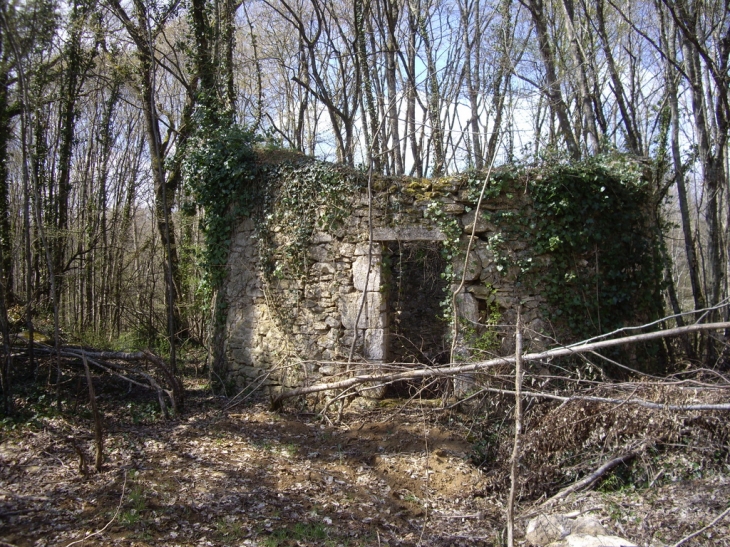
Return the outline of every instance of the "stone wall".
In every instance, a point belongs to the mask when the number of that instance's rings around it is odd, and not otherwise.
[[[225,308],[218,373],[222,380],[241,386],[256,383],[278,389],[334,379],[357,370],[385,367],[394,362],[439,364],[454,360],[476,359],[513,352],[513,331],[501,325],[514,325],[519,304],[525,325],[528,349],[541,349],[545,344],[542,333],[555,335],[555,327],[546,320],[546,302],[538,286],[523,274],[526,265],[550,268],[550,255],[540,254],[510,225],[528,221],[532,213],[532,202],[524,182],[517,181],[488,194],[475,218],[475,209],[481,183],[466,175],[435,180],[383,178],[372,179],[372,211],[369,207],[367,176],[339,169],[337,176],[348,178],[347,190],[339,196],[348,211],[334,222],[318,222],[315,229],[305,234],[303,269],[296,275],[272,265],[292,241],[278,215],[285,206],[274,188],[263,217],[244,218],[234,227],[228,264],[228,278],[222,291]],[[298,171],[325,165],[304,158],[267,168],[258,184],[275,186]],[[463,286],[455,298],[459,328],[455,354],[450,354],[452,325],[437,317],[449,309],[441,304],[463,280]],[[328,218],[326,199],[307,212],[320,220]],[[262,241],[268,241],[267,257],[262,257]],[[471,249],[465,261],[465,253],[472,236]],[[368,394],[379,397],[383,391],[374,390]]]
[[[382,366],[391,360],[391,354],[400,361],[448,361],[450,324],[434,315],[442,314],[438,304],[447,297],[445,282],[440,283],[442,295],[436,304],[428,297],[420,308],[411,306],[408,324],[428,324],[428,346],[419,352],[425,339],[412,339],[417,333],[402,328],[402,302],[417,301],[421,295],[413,278],[396,280],[405,291],[397,305],[388,281],[404,275],[397,266],[403,263],[399,245],[410,250],[429,247],[431,256],[445,245],[444,217],[452,229],[458,226],[460,245],[467,243],[474,226],[473,200],[464,185],[465,179],[451,178],[438,180],[378,179],[374,184],[372,245],[369,241],[368,189],[355,183],[349,201],[352,213],[332,229],[314,231],[309,242],[306,274],[299,279],[269,278],[263,274],[260,256],[260,236],[254,218],[244,218],[234,229],[228,263],[229,275],[222,293],[226,304],[223,352],[222,378],[240,386],[265,377],[266,385],[293,386],[329,378],[357,368]],[[509,210],[523,215],[527,204],[524,196],[516,195],[509,199],[493,199],[483,203],[466,269],[464,286],[457,298],[459,322],[472,326],[470,333],[478,334],[490,314],[498,313],[504,323],[514,323],[516,302],[522,302],[526,324],[536,333],[544,327],[538,312],[542,300],[527,287],[514,286],[514,272],[500,271],[489,241],[502,231],[487,220],[489,212]],[[513,259],[526,249],[525,241],[505,242]],[[499,353],[509,353],[512,348],[510,336],[500,336],[501,346],[490,348]],[[462,279],[464,254],[454,258],[455,280]],[[446,263],[441,259],[430,274],[434,281],[441,280],[441,269]],[[426,212],[436,206],[444,214],[440,222]],[[350,366],[341,364],[348,361],[356,329],[357,337]],[[432,267],[427,253],[420,258],[424,268]],[[467,358],[465,347],[461,347],[461,358]]]

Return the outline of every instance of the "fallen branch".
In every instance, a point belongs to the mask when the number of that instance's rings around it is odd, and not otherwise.
[[[673,545],[672,547],[679,547],[691,539],[699,535],[710,528],[714,526],[721,520],[730,513],[730,507],[728,507],[711,522],[707,525],[682,539]]]
[[[386,374],[363,374],[335,382],[318,384],[293,389],[279,394],[272,402],[273,408],[278,408],[284,399],[324,391],[342,389],[369,382],[386,383],[430,377],[443,377],[474,372],[496,366],[515,363],[515,356],[509,356],[463,365],[452,364],[436,367],[431,367]],[[654,332],[628,336],[622,338],[575,345],[522,355],[522,361],[546,360],[566,356],[595,351],[600,349],[649,341],[698,331],[711,330],[730,329],[730,322],[717,322],[719,323],[697,324]],[[713,408],[700,408],[708,405],[694,405],[678,407],[683,409],[698,410],[730,410],[730,404],[725,405],[710,405]],[[666,405],[655,404],[655,408],[667,408]]]
[[[589,487],[601,478],[607,473],[619,465],[628,461],[636,457],[637,452],[633,451],[612,459],[602,465],[592,473],[583,478],[560,491],[556,494],[541,504],[541,506],[548,506],[572,493]]]
[[[579,395],[563,396],[549,393],[528,391],[522,393],[525,398],[538,398],[554,400],[562,402],[582,401],[615,404],[620,405],[634,405],[656,410],[683,411],[730,411],[730,403],[708,404],[695,404],[677,405],[657,403],[640,399],[621,399],[583,395]],[[506,395],[514,395],[515,391],[496,388],[483,387],[479,392],[491,392]]]
[[[88,362],[112,374],[129,381],[136,385],[150,389],[156,390],[161,411],[165,419],[169,419],[169,413],[163,397],[163,393],[167,394],[171,401],[174,401],[173,393],[168,390],[164,390],[156,380],[149,374],[143,371],[136,369],[128,369],[113,363],[109,363],[103,364],[96,360],[88,357],[89,353],[86,353]],[[141,375],[147,381],[149,385],[144,384],[133,380],[124,375],[117,372],[113,369],[120,369],[128,373],[131,372]],[[82,354],[78,354],[72,351],[62,351],[61,355],[68,357],[82,357]]]
[[[169,418],[168,408],[163,395],[166,394],[170,400],[174,412],[177,413],[181,410],[184,393],[183,387],[180,381],[170,370],[161,358],[148,351],[131,353],[123,352],[99,351],[90,351],[76,347],[66,347],[59,350],[60,357],[83,360],[111,374],[119,377],[133,384],[146,389],[152,389],[156,391],[161,411],[165,418]],[[155,366],[170,385],[171,389],[164,389],[152,375],[138,368],[127,367],[108,361],[112,360],[130,362],[148,362]],[[36,351],[47,353],[55,353],[53,349],[36,346]],[[129,374],[137,374],[146,380],[147,384],[129,377]]]

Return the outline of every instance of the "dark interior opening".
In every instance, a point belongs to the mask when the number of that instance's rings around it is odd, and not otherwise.
[[[383,261],[386,280],[389,321],[389,362],[395,363],[435,365],[447,363],[449,358],[449,347],[446,340],[447,324],[442,318],[441,303],[448,294],[446,281],[441,277],[448,263],[442,255],[442,245],[438,242],[419,241],[411,242],[396,242],[387,242],[383,251]],[[385,397],[413,396],[419,389],[424,389],[423,397],[439,396],[441,386],[428,380],[426,384],[419,382],[401,382],[391,385],[386,391]]]

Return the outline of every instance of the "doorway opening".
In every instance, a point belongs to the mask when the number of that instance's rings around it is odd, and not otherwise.
[[[448,263],[442,255],[442,243],[437,241],[388,241],[383,245],[383,267],[388,306],[389,342],[388,354],[390,363],[406,366],[435,365],[448,363],[450,349],[447,339],[448,324],[443,320],[442,301],[447,297],[449,288],[442,275]],[[429,397],[440,395],[441,387],[428,380],[428,386],[418,381],[393,383],[386,391],[385,397],[413,396],[418,390],[424,389],[420,396]]]

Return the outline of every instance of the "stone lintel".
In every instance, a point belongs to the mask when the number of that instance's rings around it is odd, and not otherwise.
[[[386,227],[373,229],[373,241],[445,241],[446,238],[442,231],[436,228],[428,228],[416,226],[406,227],[388,228]]]

